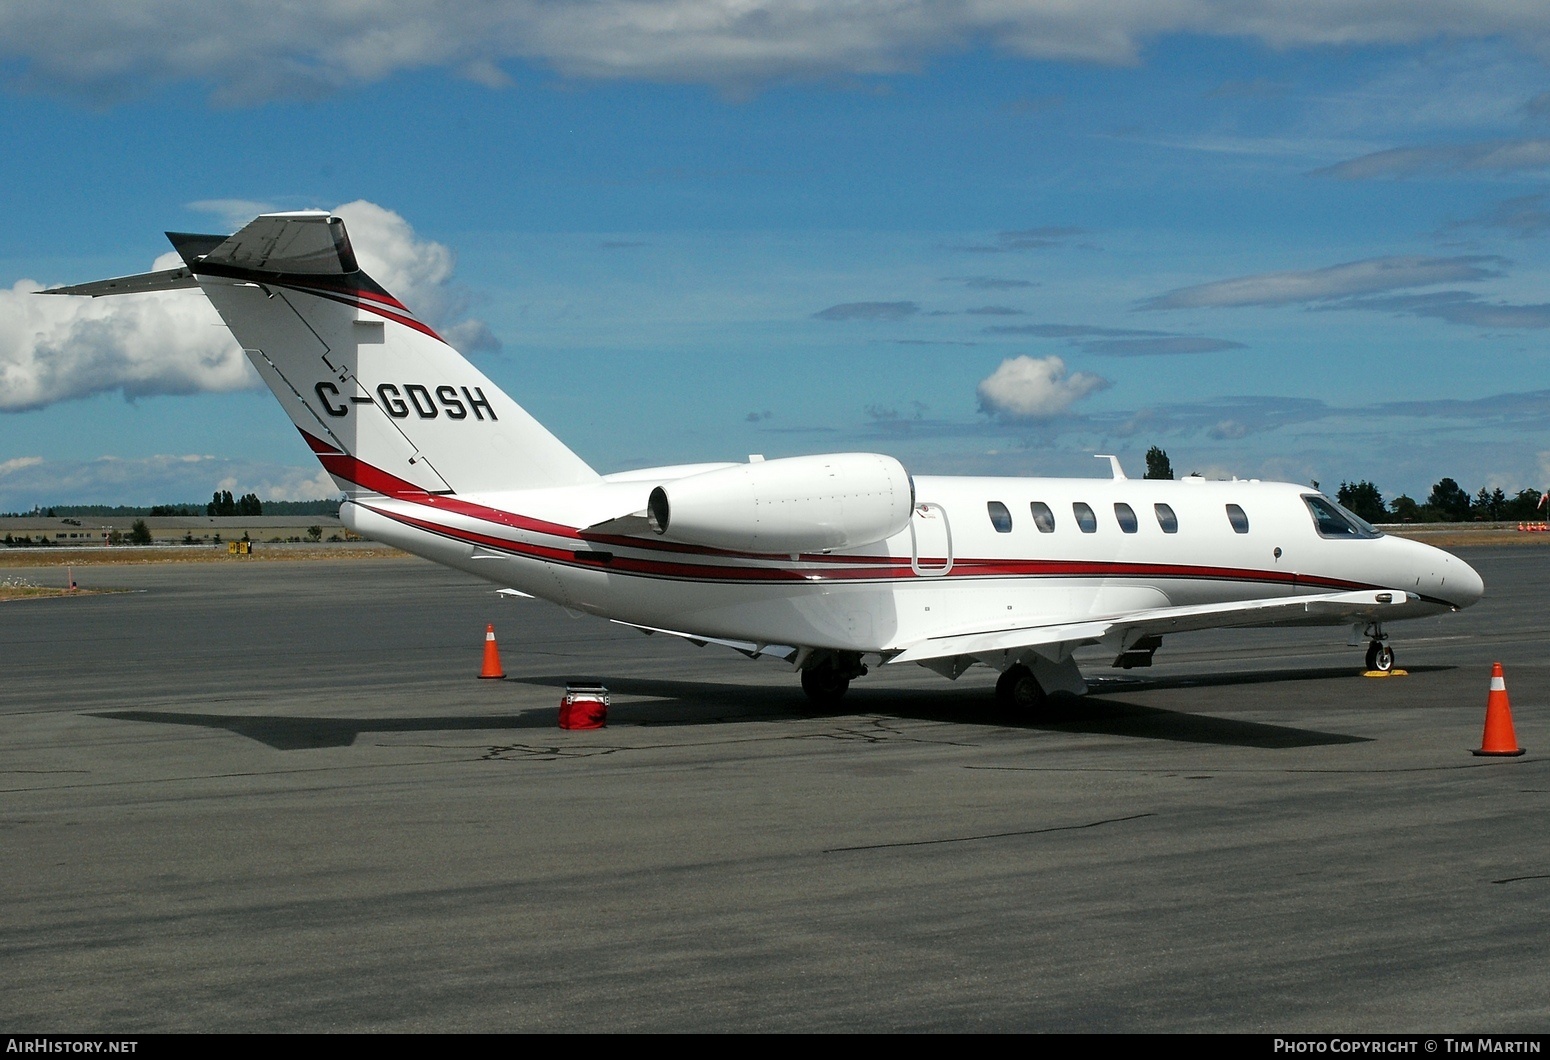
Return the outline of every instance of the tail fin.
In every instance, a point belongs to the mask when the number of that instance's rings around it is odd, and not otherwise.
[[[345,491],[464,493],[573,485],[598,481],[592,469],[396,299],[360,269],[342,221],[324,212],[263,214],[230,237],[167,233],[187,269],[80,285],[57,292],[96,295],[199,284],[327,470]]]

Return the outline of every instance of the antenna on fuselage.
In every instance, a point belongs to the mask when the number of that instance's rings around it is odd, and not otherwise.
[[[1111,454],[1095,454],[1094,458],[1099,459],[1106,459],[1110,461],[1112,472],[1112,476],[1114,480],[1126,480],[1127,477],[1123,470],[1118,457]]]

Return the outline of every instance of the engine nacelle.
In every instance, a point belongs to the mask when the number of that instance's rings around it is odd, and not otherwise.
[[[788,458],[757,462],[697,474],[656,487],[650,496],[646,515],[653,530],[674,541],[736,551],[790,554],[856,547],[883,540],[907,528],[913,508],[913,484],[899,460],[878,454],[849,453]]]

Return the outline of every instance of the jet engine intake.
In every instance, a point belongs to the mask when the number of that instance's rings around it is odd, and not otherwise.
[[[907,528],[913,508],[913,483],[899,460],[879,454],[847,453],[777,459],[750,463],[697,474],[657,486],[649,496],[647,520],[654,532],[676,542],[746,552],[790,554],[849,548],[879,542]]]

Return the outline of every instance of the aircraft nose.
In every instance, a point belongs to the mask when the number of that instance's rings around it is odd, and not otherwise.
[[[1445,598],[1456,607],[1467,607],[1481,599],[1484,593],[1483,579],[1471,566],[1456,557],[1450,556],[1444,586]]]

